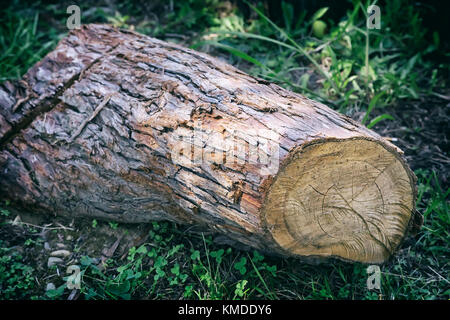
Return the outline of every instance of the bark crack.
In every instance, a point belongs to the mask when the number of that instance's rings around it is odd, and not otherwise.
[[[13,125],[11,129],[3,135],[0,139],[0,151],[4,149],[7,144],[17,135],[24,129],[26,129],[37,117],[50,111],[57,105],[61,102],[60,97],[77,81],[81,80],[84,75],[93,65],[97,63],[106,55],[115,49],[120,44],[117,44],[106,51],[104,55],[95,59],[85,68],[71,77],[68,81],[51,96],[44,99],[32,110],[28,114],[24,115],[22,119],[17,123]],[[14,108],[17,109],[19,105],[15,105]]]

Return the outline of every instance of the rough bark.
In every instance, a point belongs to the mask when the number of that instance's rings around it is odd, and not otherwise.
[[[15,84],[7,82],[0,86],[0,191],[2,196],[25,208],[67,215],[84,216],[139,223],[162,219],[206,226],[254,248],[286,256],[333,257],[354,261],[384,262],[399,246],[407,232],[417,227],[420,216],[415,213],[415,177],[402,158],[401,151],[372,131],[321,104],[262,80],[250,76],[227,64],[204,54],[132,32],[101,25],[88,25],[72,32],[60,42],[56,49],[28,71],[21,81]]]

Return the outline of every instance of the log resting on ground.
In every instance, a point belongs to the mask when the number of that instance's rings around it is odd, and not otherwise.
[[[286,256],[331,258],[380,264],[393,254],[408,233],[418,229],[421,216],[415,210],[415,176],[404,161],[400,150],[371,130],[321,104],[261,79],[250,76],[226,63],[199,52],[132,32],[103,25],[89,25],[70,32],[52,52],[30,69],[20,81],[3,83],[0,87],[0,190],[2,197],[23,208],[71,216],[83,216],[135,223],[164,220],[207,227],[244,244],[266,252]]]

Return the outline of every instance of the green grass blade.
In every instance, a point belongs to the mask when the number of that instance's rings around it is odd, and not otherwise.
[[[368,129],[370,129],[374,126],[379,122],[383,120],[389,119],[390,120],[395,120],[391,115],[387,114],[382,114],[382,115],[375,117],[367,126]]]

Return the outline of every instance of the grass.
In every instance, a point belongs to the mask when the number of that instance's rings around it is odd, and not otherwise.
[[[341,112],[349,113],[361,111],[365,113],[365,121],[374,107],[384,107],[395,104],[401,99],[417,99],[444,85],[438,78],[438,74],[449,67],[444,65],[436,65],[425,58],[439,49],[439,34],[434,32],[434,43],[428,43],[418,14],[406,0],[389,1],[385,12],[395,12],[396,8],[406,8],[406,16],[400,18],[405,23],[401,27],[398,23],[398,15],[383,16],[381,30],[369,30],[365,25],[367,4],[354,0],[354,6],[340,22],[328,21],[328,31],[318,37],[314,25],[319,21],[324,24],[328,8],[321,8],[307,20],[303,14],[295,23],[292,16],[293,9],[291,4],[283,3],[283,14],[284,28],[280,27],[265,15],[261,9],[250,4],[250,8],[256,13],[258,18],[246,23],[244,19],[239,19],[239,12],[231,15],[218,26],[212,27],[205,39],[194,44],[195,48],[205,48],[205,45],[214,46],[229,52],[238,59],[242,59],[254,66],[249,69],[251,74],[276,82],[294,91],[299,92],[336,108]],[[377,122],[393,118],[386,113],[368,122],[369,127],[374,126]]]
[[[367,277],[367,265],[346,263],[338,261],[318,266],[298,263],[296,259],[281,259],[265,256],[256,251],[240,251],[230,247],[215,244],[210,236],[202,234],[186,234],[180,226],[166,222],[152,222],[146,242],[130,249],[124,262],[117,257],[105,260],[102,266],[96,258],[84,255],[82,250],[75,249],[77,260],[75,264],[81,268],[81,297],[85,299],[129,299],[134,298],[149,299],[371,299],[446,299],[450,297],[449,282],[449,226],[448,203],[449,189],[443,190],[439,184],[436,173],[418,169],[419,187],[418,208],[424,215],[424,225],[419,234],[407,242],[392,260],[381,266],[381,290],[369,290],[366,285]],[[42,243],[24,238],[22,242],[12,247],[0,249],[0,297],[8,299],[28,298],[53,299],[66,299],[72,290],[67,289],[68,275],[62,270],[51,269],[43,275],[35,270],[33,265],[24,263],[20,253],[15,250],[20,247],[33,247],[42,251]],[[58,287],[45,293],[39,291],[33,278],[39,276],[43,278],[53,278]],[[2,209],[2,216],[8,217],[8,209]],[[103,223],[112,229],[107,222],[97,222],[96,229]]]
[[[7,248],[3,247],[3,243],[0,239],[0,297],[3,299],[20,299],[29,298],[29,294],[35,286],[35,282],[33,276],[34,272],[34,268],[22,262],[23,257],[20,252],[15,247]],[[28,245],[25,242],[24,245]]]
[[[294,19],[292,5],[283,2],[281,21],[272,21],[262,6],[248,6],[249,14],[243,15],[242,7],[226,7],[218,1],[191,0],[186,2],[157,3],[147,11],[157,13],[158,19],[134,2],[123,4],[84,4],[82,22],[108,22],[120,27],[129,28],[154,36],[181,40],[195,48],[225,56],[230,62],[252,74],[278,83],[285,87],[326,103],[344,113],[361,112],[361,122],[369,127],[393,117],[381,111],[374,118],[375,110],[394,105],[405,99],[420,99],[446,86],[443,75],[448,66],[437,64],[427,58],[440,50],[439,35],[434,32],[432,42],[428,41],[418,13],[410,3],[401,0],[389,1],[383,11],[382,30],[368,30],[365,26],[365,9],[369,3],[352,2],[347,15],[338,21],[328,20],[329,9],[323,8],[314,13],[304,13]],[[449,299],[449,233],[448,190],[441,186],[438,172],[422,169],[416,171],[419,194],[416,207],[424,214],[424,225],[418,235],[406,241],[399,253],[381,268],[381,290],[368,290],[366,265],[335,261],[325,265],[314,266],[300,263],[296,260],[267,257],[256,251],[241,251],[214,243],[211,235],[186,233],[183,227],[165,222],[151,223],[146,242],[130,249],[123,260],[116,256],[105,259],[103,265],[81,247],[74,247],[75,262],[80,268],[80,299],[129,299],[133,298],[176,299]],[[19,79],[26,70],[56,45],[57,41],[68,31],[64,29],[66,15],[62,6],[34,3],[24,9],[15,1],[0,16],[0,80]],[[24,236],[6,240],[13,233],[1,232],[0,249],[0,299],[66,299],[72,291],[66,286],[70,276],[57,268],[44,269],[37,267],[31,252],[42,252],[43,244],[35,227],[23,226]],[[2,203],[0,213],[0,230],[9,230],[12,218],[8,203]],[[123,225],[93,220],[86,225],[95,232],[103,226],[117,232],[127,229]],[[327,27],[323,35],[313,27],[318,20],[326,23]],[[51,278],[57,288],[46,291],[44,284]],[[403,15],[393,14],[401,10]]]
[[[52,38],[42,32],[37,30],[37,26],[39,22],[39,14],[36,12],[32,18],[21,18],[17,15],[8,11],[0,16],[0,81],[11,79],[18,79],[34,64],[39,60],[56,45],[56,38]]]

